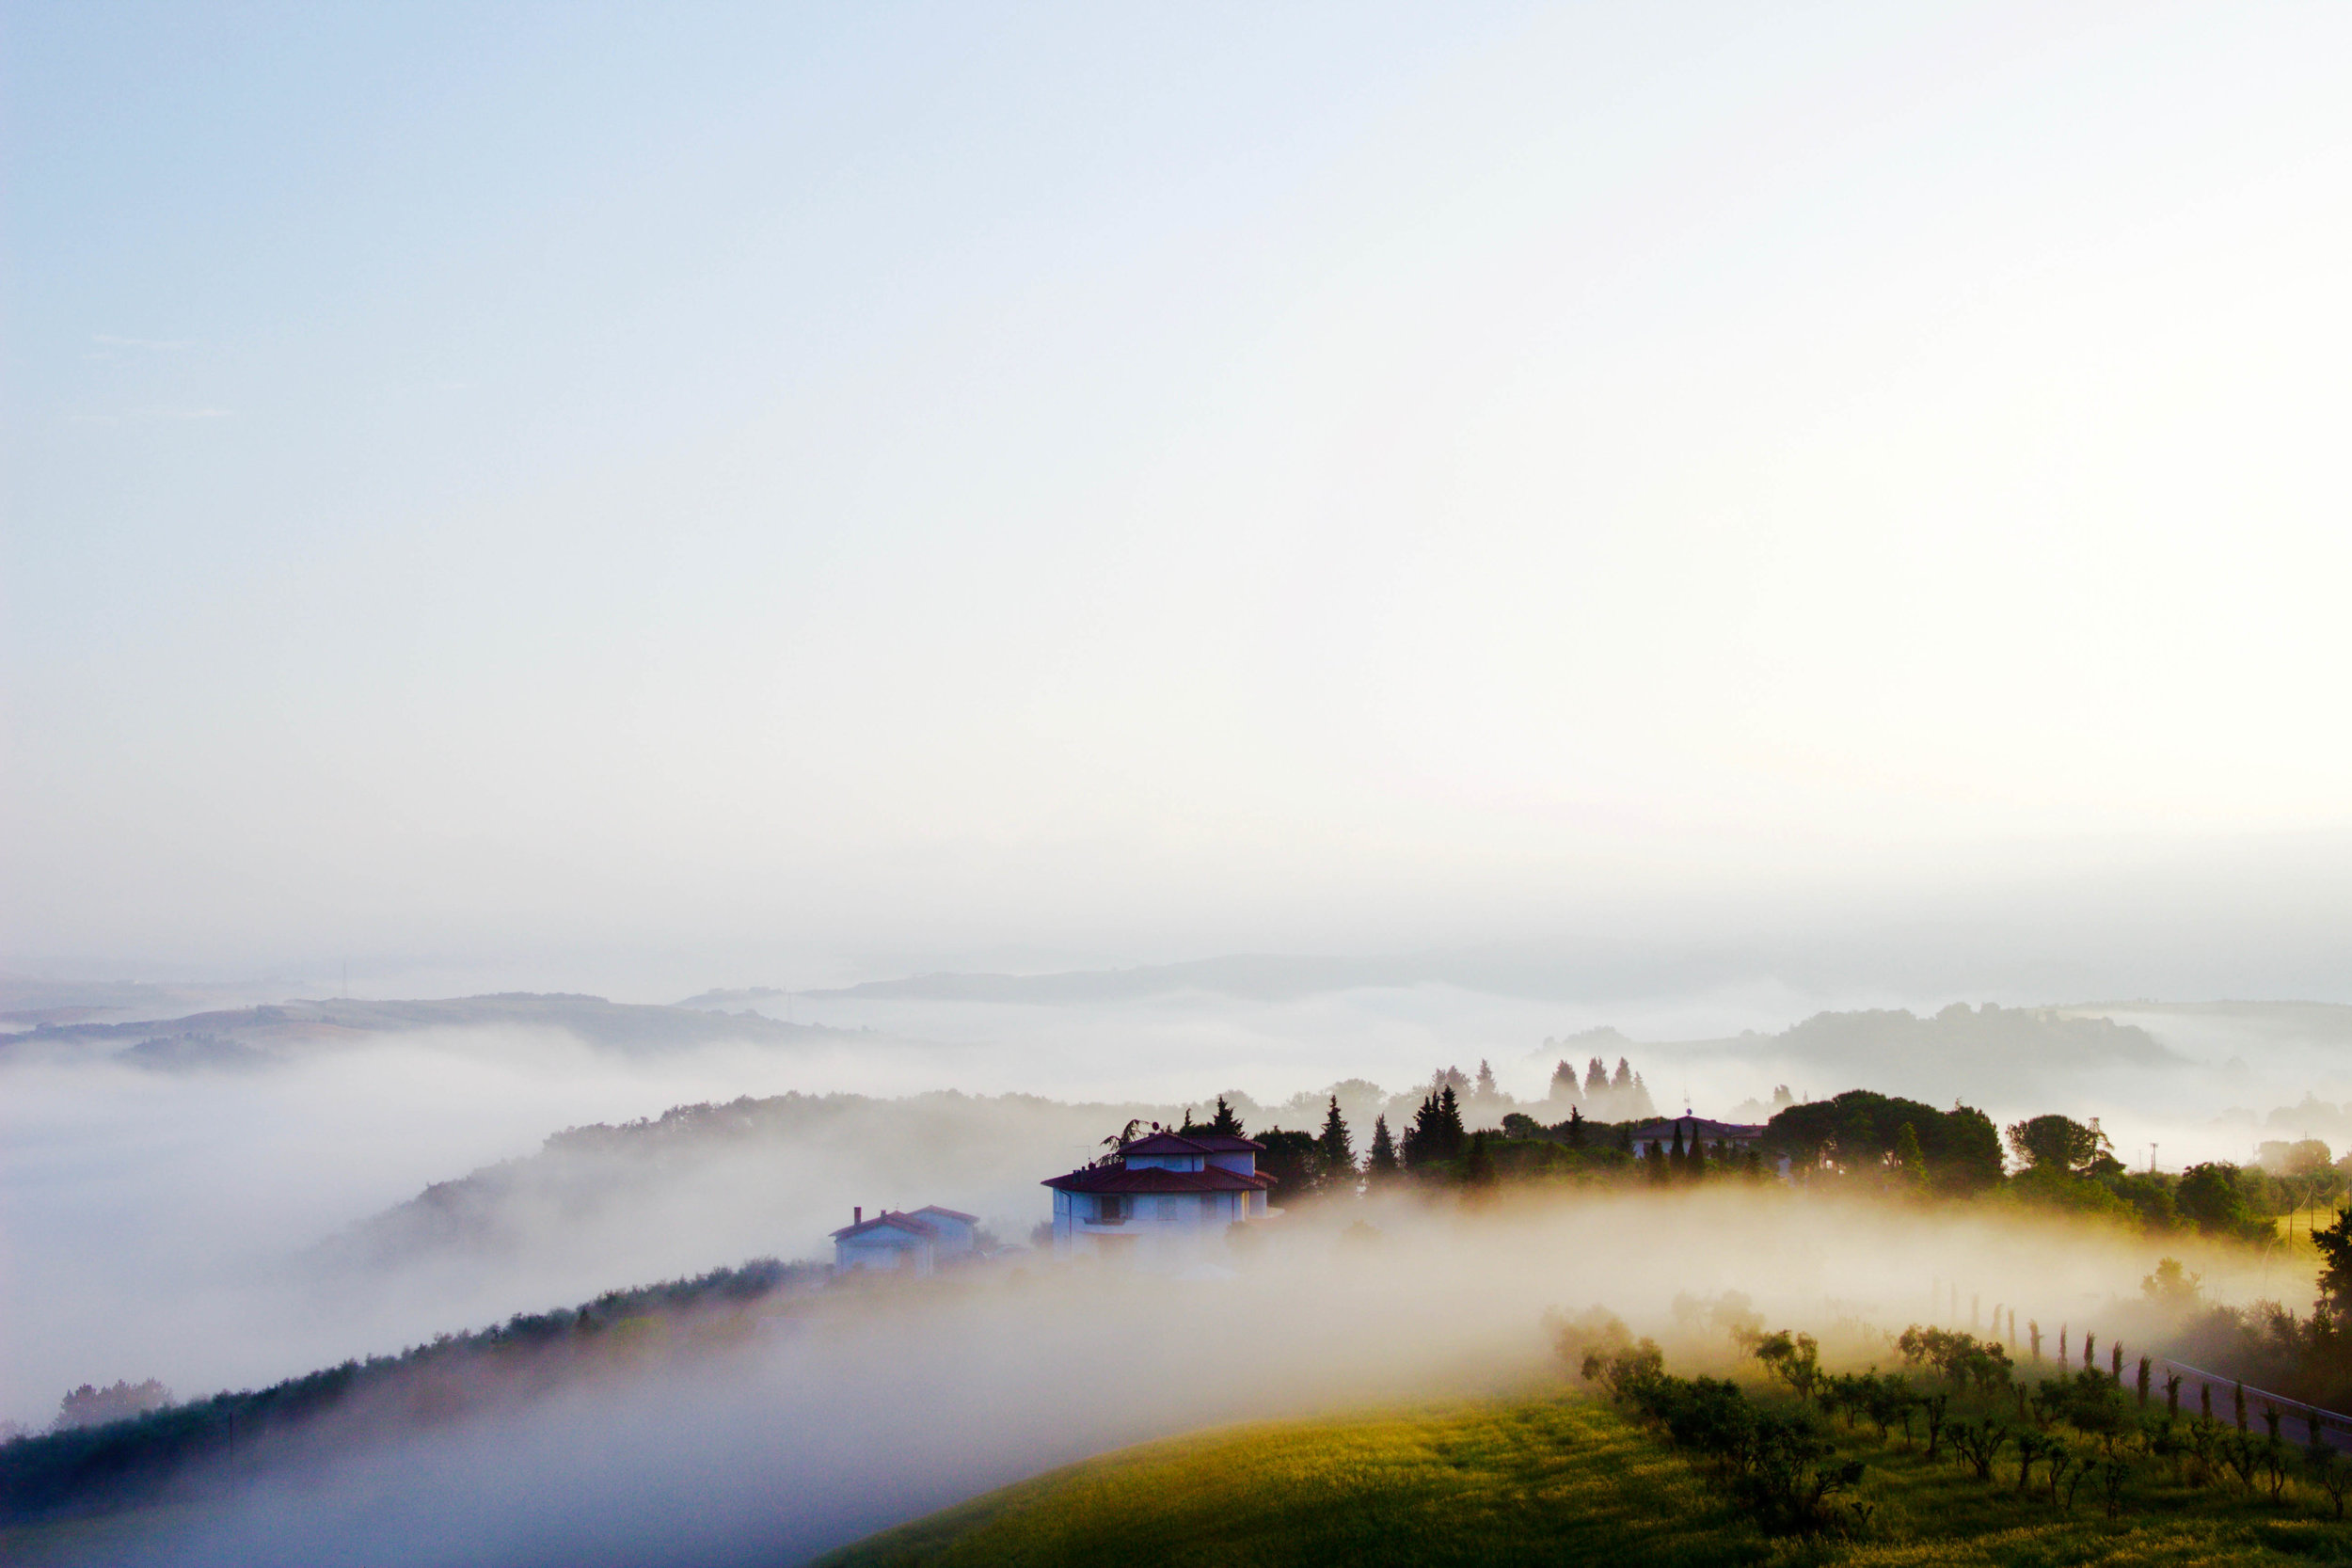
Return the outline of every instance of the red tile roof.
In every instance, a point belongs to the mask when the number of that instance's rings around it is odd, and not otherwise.
[[[1275,1184],[1275,1178],[1265,1175],[1250,1175],[1212,1167],[1196,1172],[1152,1168],[1122,1168],[1098,1167],[1077,1170],[1041,1183],[1066,1192],[1136,1194],[1264,1190]]]
[[[1120,1152],[1124,1155],[1168,1156],[1205,1156],[1212,1153],[1262,1152],[1263,1146],[1252,1140],[1202,1132],[1184,1133],[1159,1132],[1145,1136],[1124,1146]]]
[[[882,1227],[892,1228],[923,1239],[937,1239],[939,1232],[933,1226],[911,1214],[885,1211],[876,1217],[832,1232],[832,1239],[838,1240],[863,1235]]]

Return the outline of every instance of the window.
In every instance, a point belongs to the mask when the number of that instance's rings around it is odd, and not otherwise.
[[[1126,1217],[1126,1198],[1120,1196],[1099,1196],[1096,1200],[1095,1221],[1102,1224],[1122,1224]]]

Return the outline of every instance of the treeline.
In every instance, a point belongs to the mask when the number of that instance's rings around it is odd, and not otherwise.
[[[1523,1112],[1505,1113],[1499,1131],[1469,1131],[1464,1099],[1442,1072],[1400,1127],[1379,1115],[1363,1149],[1336,1094],[1327,1097],[1319,1131],[1271,1129],[1252,1134],[1266,1148],[1258,1167],[1278,1180],[1278,1203],[1407,1188],[1482,1188],[1540,1183],[1661,1186],[1776,1179],[1801,1189],[1845,1192],[1911,1200],[1978,1199],[2059,1211],[2154,1234],[2193,1233],[2212,1239],[2266,1243],[2278,1233],[2272,1217],[2332,1199],[2343,1180],[2315,1143],[2286,1174],[2222,1162],[2201,1163],[2176,1174],[2126,1168],[2098,1124],[2051,1113],[1998,1128],[1984,1112],[1963,1104],[1947,1109],[1861,1089],[1779,1109],[1759,1131],[1687,1117],[1612,1122],[1584,1117],[1581,1104],[1549,1125]],[[1184,1123],[1234,1132],[1247,1126],[1233,1101],[1220,1097],[1214,1122]]]
[[[826,1273],[820,1266],[770,1259],[680,1280],[606,1293],[576,1307],[517,1316],[496,1327],[443,1336],[393,1355],[355,1360],[254,1390],[223,1393],[101,1424],[71,1427],[0,1444],[0,1522],[15,1522],[149,1502],[265,1469],[329,1436],[448,1422],[492,1403],[529,1400],[596,1367],[644,1355],[668,1336],[691,1340],[748,1330],[748,1308]]]

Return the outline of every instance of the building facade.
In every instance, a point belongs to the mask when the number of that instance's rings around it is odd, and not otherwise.
[[[864,1218],[862,1207],[853,1210],[853,1224],[833,1232],[837,1274],[858,1271],[907,1272],[918,1275],[931,1275],[940,1265],[975,1255],[977,1249],[977,1217],[937,1206],[908,1212],[882,1211],[872,1220]]]
[[[1255,1162],[1263,1146],[1246,1138],[1215,1133],[1157,1132],[1124,1146],[1109,1164],[1088,1166],[1042,1182],[1054,1192],[1053,1246],[1057,1258],[1123,1256],[1138,1261],[1168,1261],[1221,1244],[1231,1225],[1266,1217],[1273,1178],[1256,1172]]]

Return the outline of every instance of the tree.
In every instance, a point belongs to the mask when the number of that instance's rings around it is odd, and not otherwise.
[[[1580,1099],[1578,1078],[1573,1067],[1566,1060],[1560,1060],[1551,1080],[1549,1098],[1555,1103],[1565,1101],[1574,1106]]]
[[[1496,1098],[1498,1093],[1495,1079],[1488,1062],[1482,1057],[1475,1079],[1474,1098],[1480,1101],[1486,1101]]]
[[[2177,1211],[2203,1234],[2258,1241],[2269,1233],[2270,1225],[2255,1214],[2241,1185],[2239,1168],[2229,1163],[2208,1163],[2191,1166],[2182,1174],[2175,1190]]]
[[[1383,1115],[1376,1117],[1373,1139],[1365,1167],[1367,1187],[1379,1187],[1391,1181],[1399,1173],[1401,1167],[1394,1144]]]
[[[1899,1185],[1914,1191],[1924,1191],[1928,1184],[1929,1175],[1926,1158],[1913,1123],[1906,1121],[1899,1128],[1891,1159]]]
[[[127,1419],[171,1404],[171,1391],[156,1380],[149,1379],[135,1385],[123,1380],[101,1388],[86,1383],[64,1396],[53,1430],[60,1432],[98,1426]]]
[[[1579,1108],[1572,1105],[1567,1124],[1566,1142],[1570,1148],[1580,1149],[1584,1147],[1585,1122]]]
[[[1120,1131],[1103,1139],[1100,1146],[1105,1150],[1091,1163],[1096,1166],[1108,1166],[1121,1163],[1125,1147],[1140,1137],[1143,1121],[1139,1118],[1130,1118]]]
[[[1455,1095],[1450,1082],[1435,1094],[1424,1098],[1406,1132],[1403,1150],[1405,1164],[1416,1168],[1458,1158],[1466,1139]]]
[[[1327,1118],[1317,1142],[1320,1180],[1327,1187],[1353,1190],[1356,1174],[1355,1157],[1350,1132],[1334,1095],[1329,1098]]]
[[[2010,1125],[2005,1132],[2009,1147],[2029,1168],[2088,1175],[2103,1157],[2113,1159],[2109,1143],[2095,1118],[2087,1125],[2056,1114],[2038,1117]]]
[[[1707,1156],[1704,1142],[1694,1137],[1689,1151],[1685,1174],[1689,1180],[1695,1182],[1703,1180],[1707,1173]]]
[[[2352,1312],[2352,1210],[2339,1211],[2335,1222],[2325,1229],[2312,1231],[2312,1238],[2323,1259],[2319,1276],[2320,1303],[2339,1321]]]
[[[1434,1126],[1438,1138],[1438,1158],[1451,1159],[1458,1157],[1463,1149],[1467,1137],[1454,1086],[1450,1082],[1439,1091]]]
[[[1921,1102],[1852,1089],[1829,1100],[1788,1104],[1771,1118],[1761,1142],[1763,1153],[1788,1156],[1799,1169],[1816,1166],[1827,1156],[1848,1169],[1877,1164],[1894,1150],[1901,1127],[1909,1122],[1921,1147],[1931,1183],[1937,1190],[1959,1195],[1998,1184],[2003,1169],[2000,1135],[1983,1112],[1959,1103],[1947,1113]]]
[[[1310,1196],[1317,1188],[1320,1175],[1317,1140],[1309,1132],[1286,1131],[1277,1127],[1260,1135],[1259,1141],[1264,1148],[1256,1161],[1258,1173],[1273,1177],[1279,1192],[1295,1198]]]
[[[1472,1188],[1485,1188],[1494,1186],[1496,1180],[1496,1171],[1486,1132],[1480,1132],[1470,1136],[1465,1160],[1463,1179],[1466,1185]]]
[[[1230,1105],[1225,1096],[1219,1095],[1216,1103],[1216,1114],[1209,1124],[1208,1131],[1216,1134],[1237,1137],[1247,1136],[1242,1121]]]

